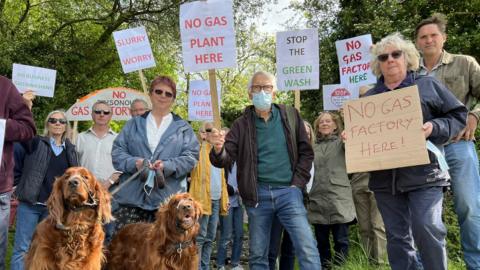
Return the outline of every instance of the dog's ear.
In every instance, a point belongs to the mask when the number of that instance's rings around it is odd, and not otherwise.
[[[198,220],[202,217],[203,212],[202,209],[202,205],[198,202],[195,200],[194,199],[195,215],[195,219]]]
[[[94,181],[95,185],[94,189],[95,191],[95,196],[98,201],[98,210],[97,208],[98,216],[99,220],[103,223],[108,223],[113,220],[113,218],[111,210],[111,197],[107,190],[106,190],[104,186],[98,182],[93,175],[91,175]]]
[[[49,211],[49,215],[55,220],[56,224],[63,224],[63,216],[65,211],[64,206],[64,204],[63,185],[66,177],[64,173],[64,175],[60,177],[57,177],[54,183],[53,187],[52,192],[47,202],[47,206]]]
[[[165,203],[160,206],[160,207],[158,211],[157,210],[155,225],[156,223],[155,230],[155,238],[156,244],[157,242],[159,246],[164,246],[167,239],[167,226],[169,226],[172,221],[173,218],[169,216],[170,209],[169,208],[169,203]]]

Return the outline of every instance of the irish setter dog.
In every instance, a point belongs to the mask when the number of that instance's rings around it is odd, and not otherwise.
[[[88,170],[82,167],[71,167],[60,177],[56,179],[52,192],[47,202],[49,216],[37,226],[29,251],[26,256],[25,265],[27,270],[100,270],[104,261],[103,247],[104,233],[101,223],[108,222],[112,219],[110,203],[110,195]]]
[[[198,221],[201,216],[201,208],[200,204],[193,200],[188,193],[180,193],[174,195],[165,203],[161,206],[156,215],[156,221],[150,224],[144,223],[129,224],[120,230],[113,239],[109,247],[107,255],[107,268],[110,270],[129,270],[133,269],[152,270],[183,270],[198,269],[198,258],[195,238],[199,231],[199,225]]]

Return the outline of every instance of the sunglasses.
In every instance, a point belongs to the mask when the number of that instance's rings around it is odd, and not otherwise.
[[[380,62],[384,62],[388,60],[389,56],[390,55],[391,55],[393,59],[397,59],[401,57],[403,53],[401,50],[396,50],[390,53],[391,54],[385,53],[387,54],[381,54],[377,56],[377,58]]]
[[[160,89],[157,89],[153,90],[154,93],[158,95],[163,95],[168,98],[172,98],[173,97],[173,93]]]
[[[105,115],[109,115],[110,113],[110,111],[100,110],[94,110],[93,112],[98,115],[99,115],[103,113]]]
[[[67,120],[63,119],[53,118],[48,118],[47,122],[53,124],[55,124],[59,122],[59,123],[63,125],[67,123]]]

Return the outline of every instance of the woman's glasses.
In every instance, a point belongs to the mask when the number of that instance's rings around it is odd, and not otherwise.
[[[154,93],[158,95],[163,95],[168,98],[172,98],[173,97],[173,93],[160,89],[157,89],[153,90]]]
[[[67,120],[63,119],[55,118],[48,118],[47,122],[53,124],[55,124],[59,122],[59,123],[63,125],[67,123]]]
[[[377,58],[380,62],[384,62],[388,60],[389,56],[390,55],[391,55],[393,59],[397,59],[401,57],[403,53],[401,50],[396,50],[390,53],[382,54],[378,55]]]

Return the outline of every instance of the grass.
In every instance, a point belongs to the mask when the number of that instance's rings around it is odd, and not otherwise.
[[[391,268],[386,265],[377,265],[370,263],[367,257],[365,252],[362,247],[359,240],[360,238],[357,225],[350,226],[350,253],[348,258],[344,265],[340,266],[336,266],[331,270],[387,270]],[[449,254],[448,269],[453,270],[462,270],[467,269],[463,261],[460,256],[453,251],[453,254]],[[9,240],[7,252],[6,263],[6,269],[10,269],[10,261],[13,247],[14,233],[14,229],[11,229],[9,233]],[[245,233],[247,233],[248,227],[245,223],[244,228]],[[297,262],[294,269],[300,269]],[[447,226],[450,221],[446,220]]]

